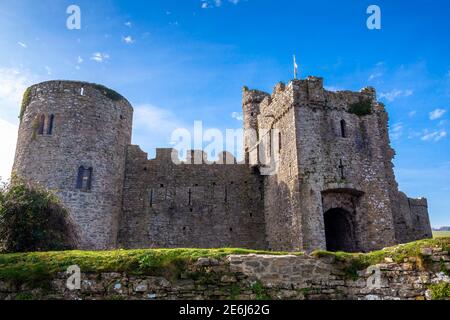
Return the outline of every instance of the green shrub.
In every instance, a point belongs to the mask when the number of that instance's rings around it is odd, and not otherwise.
[[[117,92],[102,85],[95,84],[94,87],[96,89],[102,93],[105,96],[114,101],[119,101],[123,99],[124,99],[123,96],[118,93]]]
[[[431,285],[429,288],[430,289],[431,297],[434,300],[446,300],[450,299],[450,284],[445,282],[441,282],[441,283]]]
[[[358,116],[363,116],[368,115],[372,113],[372,104],[370,100],[362,100],[358,102],[350,105],[349,108],[349,112]]]
[[[67,210],[62,206],[57,198],[54,194],[39,187],[28,184],[17,178],[13,178],[11,183],[3,186],[0,191],[0,242],[2,247],[2,251],[11,252],[22,252],[41,251],[62,250],[73,249],[76,243],[76,235],[74,226],[69,218]]]

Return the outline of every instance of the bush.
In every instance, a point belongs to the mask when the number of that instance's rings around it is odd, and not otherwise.
[[[349,112],[358,116],[363,116],[368,115],[372,113],[372,104],[370,100],[364,100],[350,105],[349,108]]]
[[[11,183],[1,187],[0,192],[0,250],[8,252],[24,252],[66,250],[73,249],[76,245],[76,234],[74,225],[70,219],[67,210],[60,203],[58,199],[54,194],[39,187],[30,185],[14,177]]]

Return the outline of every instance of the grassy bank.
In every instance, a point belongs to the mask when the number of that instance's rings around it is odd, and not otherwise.
[[[203,257],[220,259],[232,254],[260,254],[283,255],[287,252],[272,252],[225,248],[223,249],[159,249],[137,250],[95,251],[73,251],[38,253],[0,254],[0,280],[10,280],[20,282],[40,282],[53,277],[56,273],[63,272],[71,265],[78,265],[82,271],[88,273],[125,272],[132,275],[159,275],[172,278],[177,277],[188,268],[188,265]],[[333,253],[322,251],[317,251],[313,254],[317,256],[334,256],[338,262],[346,262],[349,275],[353,275],[370,265],[382,262],[387,258],[400,262],[409,257],[421,257],[422,248],[441,247],[445,250],[450,250],[450,238],[429,239],[372,252],[365,254]]]
[[[190,263],[194,262],[203,257],[220,259],[233,254],[269,254],[278,255],[287,254],[283,252],[272,252],[241,249],[225,248],[223,249],[159,249],[137,250],[93,251],[72,251],[37,253],[4,254],[0,254],[0,279],[21,282],[32,282],[47,279],[60,272],[65,272],[70,265],[78,265],[82,271],[87,273],[124,272],[135,275],[162,275],[170,277],[177,276]]]
[[[417,262],[423,267],[427,267],[427,258],[424,257],[422,253],[422,249],[427,248],[441,248],[445,251],[450,250],[450,238],[442,238],[428,239],[400,245],[373,252],[363,254],[361,253],[353,253],[318,251],[313,253],[315,256],[320,257],[331,256],[335,258],[337,262],[340,262],[346,265],[346,271],[349,277],[353,278],[357,278],[357,271],[363,270],[371,265],[373,265],[384,262],[388,259],[390,259],[394,262],[401,263],[407,258],[417,258]]]
[[[433,234],[434,238],[450,237],[450,231],[433,231]]]

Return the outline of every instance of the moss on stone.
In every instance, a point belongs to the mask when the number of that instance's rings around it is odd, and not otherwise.
[[[372,113],[372,104],[370,100],[362,100],[358,102],[350,105],[349,108],[349,112],[358,116],[363,116],[368,115]]]
[[[117,101],[124,100],[124,97],[115,91],[106,87],[102,85],[97,84],[93,84],[94,88],[101,92],[103,95],[114,101]]]
[[[416,258],[419,265],[419,267],[426,268],[430,266],[430,263],[427,258],[422,255],[422,249],[438,247],[446,251],[447,251],[450,245],[450,238],[439,238],[437,239],[428,239],[397,246],[367,253],[357,253],[331,252],[319,250],[314,252],[313,255],[317,257],[323,257],[330,256],[334,257],[336,261],[344,264],[344,270],[349,278],[356,279],[358,276],[358,271],[361,271],[372,265],[375,265],[384,262],[387,257],[400,264],[409,258]]]
[[[14,300],[21,301],[28,301],[35,300],[35,297],[30,293],[26,293],[21,292],[23,293],[19,293],[15,296]]]
[[[43,282],[53,277],[60,272],[65,272],[70,265],[78,265],[84,273],[126,272],[132,275],[166,276],[171,278],[177,277],[186,269],[187,265],[195,262],[202,257],[222,259],[229,255],[238,254],[263,254],[282,255],[286,252],[273,252],[227,248],[222,249],[158,249],[136,250],[96,251],[70,251],[35,253],[5,254],[0,254],[0,279],[22,283]]]
[[[261,282],[258,281],[252,285],[251,288],[252,292],[256,295],[256,300],[272,300],[272,297],[268,294],[266,289],[264,287]]]
[[[31,88],[27,88],[25,92],[24,93],[22,101],[21,108],[19,116],[20,121],[22,121],[22,120],[27,108],[31,101]]]
[[[241,293],[241,288],[236,284],[232,284],[229,289],[230,295],[230,300],[237,300],[238,297]]]
[[[442,283],[434,284],[430,285],[429,290],[430,290],[431,298],[434,300],[449,300],[450,298],[450,284],[446,282],[440,282]]]

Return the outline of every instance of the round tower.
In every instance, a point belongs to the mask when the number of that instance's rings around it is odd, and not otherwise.
[[[15,160],[13,171],[17,176],[31,182],[37,183],[50,190],[56,191],[64,205],[69,209],[80,233],[80,248],[85,249],[107,249],[116,247],[119,220],[122,209],[122,196],[126,156],[126,146],[131,144],[132,121],[133,109],[129,102],[116,92],[103,86],[89,83],[65,81],[50,81],[31,86],[25,93],[21,112],[21,116]]]

